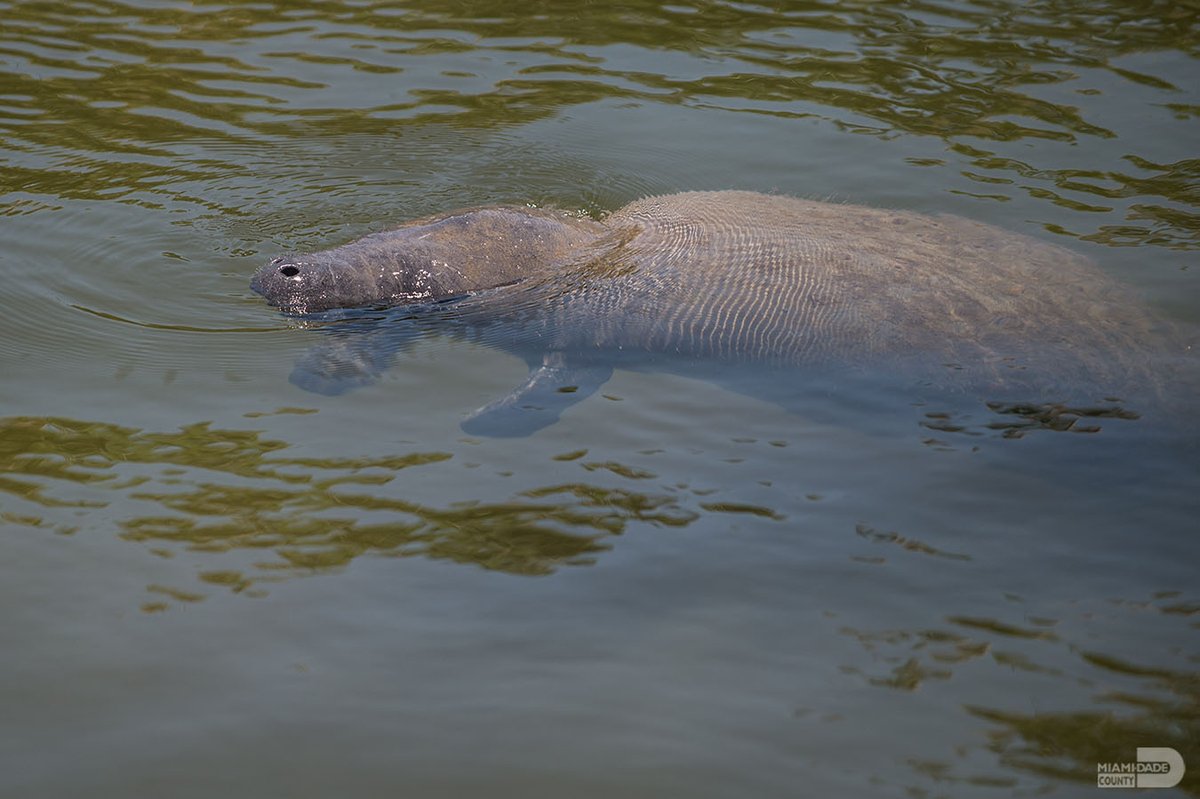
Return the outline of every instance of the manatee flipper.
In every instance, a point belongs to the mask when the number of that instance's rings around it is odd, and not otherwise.
[[[565,409],[591,395],[612,376],[613,368],[606,365],[569,365],[561,353],[549,353],[544,358],[542,364],[533,368],[525,382],[507,395],[471,413],[461,424],[461,429],[468,434],[495,437],[521,437],[529,435],[556,422]]]
[[[391,324],[382,328],[364,332],[359,326],[351,325],[330,335],[326,340],[311,348],[295,362],[288,381],[304,390],[328,396],[335,396],[375,383],[383,373],[393,365],[399,352],[407,348],[420,334],[411,325]]]

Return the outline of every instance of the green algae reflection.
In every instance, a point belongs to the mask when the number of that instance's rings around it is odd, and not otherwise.
[[[1196,3],[1055,0],[966,3],[907,2],[746,4],[699,0],[679,5],[644,0],[589,4],[549,0],[532,5],[486,0],[465,4],[412,0],[398,13],[380,3],[289,2],[156,4],[95,0],[88,3],[0,2],[0,138],[6,142],[0,213],[25,214],[73,199],[134,202],[156,209],[178,202],[229,216],[245,215],[264,184],[281,193],[309,193],[310,170],[296,165],[315,159],[329,168],[330,153],[305,150],[314,139],[366,136],[405,143],[386,147],[387,158],[416,153],[398,172],[418,187],[457,167],[454,141],[482,141],[490,133],[560,116],[591,103],[681,107],[786,120],[823,121],[843,132],[880,138],[923,137],[943,141],[950,158],[912,158],[912,165],[940,168],[958,161],[963,177],[979,186],[969,196],[1005,201],[1022,194],[1080,213],[1105,215],[1068,233],[1111,246],[1144,245],[1190,251],[1200,248],[1195,207],[1200,159],[1152,144],[1173,135],[1129,136],[1118,167],[1102,158],[1063,157],[1053,148],[1010,147],[1014,142],[1077,145],[1084,151],[1123,134],[1096,95],[1136,93],[1184,138],[1199,111],[1186,92],[1188,62],[1198,50]],[[522,147],[509,147],[496,158],[510,176],[541,168],[546,152],[521,161]],[[283,166],[228,156],[230,152],[288,151]]]
[[[1052,607],[1063,616],[1036,616],[1023,597],[1009,596],[1016,609],[1011,620],[953,614],[926,628],[866,630],[845,626],[839,632],[862,645],[866,658],[840,666],[843,674],[860,679],[881,690],[936,693],[947,690],[953,680],[988,670],[987,691],[961,702],[961,710],[983,723],[981,742],[1005,770],[999,774],[972,772],[978,766],[961,757],[970,746],[944,758],[908,762],[916,773],[941,785],[948,795],[956,795],[955,784],[1009,788],[1017,784],[1014,774],[1045,782],[1029,794],[1049,793],[1062,781],[1095,788],[1098,764],[1132,761],[1138,747],[1170,747],[1181,753],[1188,768],[1178,790],[1200,797],[1200,771],[1194,767],[1200,747],[1200,672],[1192,668],[1200,659],[1185,643],[1194,637],[1200,605],[1177,591],[1162,591],[1147,599],[1076,600]],[[1103,636],[1093,625],[1111,623],[1113,613],[1131,613],[1143,627],[1153,626],[1182,644],[1173,651],[1144,652],[1147,664],[1094,648],[1123,645],[1119,638]],[[1050,707],[1028,707],[1029,685],[1057,686],[1061,694]]]
[[[153,432],[109,423],[38,417],[0,418],[0,491],[7,523],[70,534],[91,527],[115,526],[123,539],[148,544],[155,553],[169,556],[179,549],[208,552],[263,551],[274,557],[256,564],[256,574],[214,572],[200,575],[205,582],[240,592],[261,579],[341,567],[363,554],[432,557],[520,575],[546,575],[561,566],[586,564],[609,546],[604,539],[621,534],[632,521],[675,527],[689,524],[696,515],[677,506],[672,498],[576,482],[530,489],[502,502],[466,501],[437,507],[408,499],[403,482],[391,486],[403,470],[449,462],[451,453],[417,452],[394,456],[351,458],[287,456],[288,443],[264,437],[260,431],[213,428],[209,423],[190,424],[174,432]]]
[[[1096,697],[1107,708],[1070,711],[1024,713],[981,706],[967,706],[969,713],[996,725],[989,733],[989,747],[1007,766],[1040,775],[1078,782],[1089,786],[1095,784],[1098,763],[1132,761],[1139,746],[1166,746],[1182,754],[1187,768],[1178,789],[1185,793],[1200,797],[1200,772],[1196,767],[1196,753],[1200,752],[1200,672],[1168,669],[1131,663],[1102,653],[1082,651],[1081,658],[1095,668],[1123,678],[1132,678],[1145,684],[1145,692],[1111,691]]]

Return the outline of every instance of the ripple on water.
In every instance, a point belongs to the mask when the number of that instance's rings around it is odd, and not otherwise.
[[[214,267],[221,256],[203,250],[204,242],[180,240],[178,230],[155,223],[152,217],[107,209],[103,215],[80,203],[59,210],[28,215],[20,221],[21,232],[0,257],[0,266],[6,277],[6,289],[0,304],[0,359],[33,361],[48,369],[73,368],[88,361],[185,370],[216,359],[235,363],[242,336],[288,329],[282,319],[258,313],[256,304],[236,299],[245,293],[239,267],[224,275]]]
[[[625,197],[666,191],[670,182],[663,174],[631,173],[622,167],[626,154],[620,145],[597,146],[588,160],[539,141],[521,143],[500,132],[464,134],[448,125],[431,125],[419,130],[399,130],[390,136],[346,136],[331,142],[273,138],[256,144],[213,138],[168,145],[176,157],[128,153],[114,159],[53,147],[28,155],[28,192],[5,197],[3,207],[12,217],[13,246],[1,257],[11,278],[0,328],[13,331],[0,342],[0,352],[53,365],[114,357],[133,369],[141,365],[186,370],[215,359],[235,364],[245,356],[244,334],[285,330],[289,325],[246,289],[249,276],[262,261],[281,251],[304,251],[333,246],[421,215],[468,205],[509,201],[603,214]],[[72,174],[79,183],[75,196],[59,201]],[[162,179],[158,171],[174,169],[173,180]]]

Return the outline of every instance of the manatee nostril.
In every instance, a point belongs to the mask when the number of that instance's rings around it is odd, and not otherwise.
[[[298,274],[300,270],[294,265],[287,265],[280,268],[279,273],[287,277],[292,277]]]

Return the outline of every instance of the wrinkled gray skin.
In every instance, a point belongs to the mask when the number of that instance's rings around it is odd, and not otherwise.
[[[413,221],[395,230],[370,235],[345,246],[304,256],[280,256],[256,272],[250,286],[286,312],[298,315],[338,308],[403,305],[425,303],[518,282],[541,270],[576,257],[605,232],[605,227],[596,222],[528,208],[478,208]]]
[[[1179,356],[1185,349],[1134,299],[1082,257],[1056,246],[955,216],[932,216],[737,191],[679,193],[635,201],[600,221],[531,208],[482,208],[428,217],[321,253],[276,258],[259,269],[252,288],[288,314],[305,314],[339,308],[412,306],[406,325],[420,327],[421,321],[459,335],[471,335],[526,357],[532,368],[526,384],[475,413],[463,425],[471,433],[522,436],[553,422],[563,409],[598,389],[616,366],[693,372],[716,379],[746,365],[757,365],[759,377],[750,391],[787,404],[775,375],[802,365],[835,382],[887,370],[912,385],[931,385],[1003,404],[1004,412],[1036,415],[1061,402],[1089,405],[1162,391],[1157,355]],[[400,326],[390,332],[341,337],[312,352],[297,366],[293,382],[330,394],[372,380],[411,338]]]

